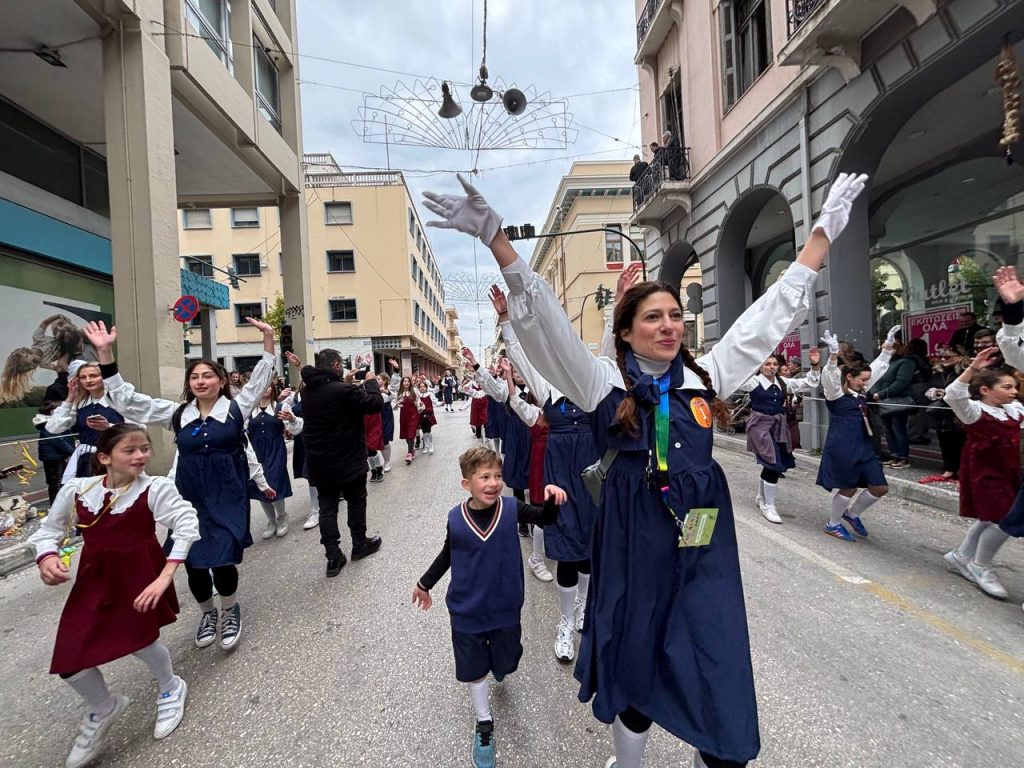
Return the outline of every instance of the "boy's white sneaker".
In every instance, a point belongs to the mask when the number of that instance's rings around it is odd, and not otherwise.
[[[555,655],[558,660],[564,662],[570,662],[574,659],[575,653],[573,638],[573,627],[571,623],[563,618],[559,622],[555,644]]]
[[[175,676],[174,680],[175,690],[162,692],[157,696],[157,711],[154,738],[158,740],[166,737],[177,728],[183,717],[188,688],[186,683],[182,678]]]
[[[115,701],[114,707],[110,713],[101,717],[91,712],[87,712],[80,723],[79,732],[74,741],[65,763],[66,768],[81,768],[93,760],[101,751],[104,738],[115,720],[119,717],[129,704],[129,700],[126,696],[119,694],[112,694]]]

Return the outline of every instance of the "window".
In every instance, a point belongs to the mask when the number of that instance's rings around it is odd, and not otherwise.
[[[213,278],[214,274],[211,255],[201,255],[197,256],[192,256],[184,257],[186,262],[186,268],[193,273],[206,278]]]
[[[231,224],[233,228],[254,228],[259,227],[260,222],[258,208],[252,207],[248,208],[231,208]]]
[[[681,74],[677,68],[674,73],[670,84],[663,93],[661,99],[662,124],[665,130],[671,132],[674,138],[678,139],[678,146],[685,146],[685,139],[683,122],[682,103]]]
[[[621,234],[609,232],[605,232],[605,257],[606,263],[617,263],[621,264],[623,260],[623,239]],[[621,233],[621,224],[606,224],[606,228],[616,230]]]
[[[327,272],[355,272],[354,252],[350,250],[344,251],[327,251]]]
[[[353,219],[352,206],[351,202],[328,202],[324,204],[325,208],[325,225],[349,225],[353,223]]]
[[[357,320],[356,299],[330,299],[329,304],[330,322],[348,322]]]
[[[228,0],[186,0],[186,17],[190,25],[197,31],[213,52],[229,70],[233,70],[231,42],[228,33],[230,26],[230,5]]]
[[[255,253],[248,254],[233,254],[233,260],[234,268],[238,276],[242,277],[259,276],[261,273],[260,255]]]
[[[240,303],[234,305],[236,325],[249,325],[246,321],[246,317],[253,317],[259,319],[263,317],[263,304],[258,303]]]
[[[253,40],[254,50],[255,88],[258,110],[271,124],[277,131],[281,130],[279,85],[277,68],[268,50],[254,35]]]
[[[212,224],[211,211],[208,209],[185,209],[183,212],[183,229],[212,229]]]
[[[409,227],[410,235],[415,234],[416,228],[416,221],[414,212],[411,208],[408,210],[409,216]]]
[[[766,0],[723,0],[720,6],[723,55],[723,71],[725,103],[730,108],[768,67],[771,59],[770,46],[770,31]]]

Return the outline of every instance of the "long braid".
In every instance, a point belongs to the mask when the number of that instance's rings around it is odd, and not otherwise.
[[[712,411],[720,426],[728,424],[731,416],[728,406],[718,396],[708,371],[698,364],[689,349],[684,345],[680,350],[685,366],[700,378],[712,402]]]
[[[617,408],[616,417],[624,432],[633,437],[638,437],[640,433],[640,422],[635,399],[627,395]],[[625,357],[628,345],[617,337],[615,341],[616,355],[616,362],[624,381],[627,393],[632,390],[634,382],[627,372]]]

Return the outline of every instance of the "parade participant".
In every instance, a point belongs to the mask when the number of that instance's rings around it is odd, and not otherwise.
[[[434,451],[432,429],[437,423],[433,401],[428,385],[425,381],[420,383],[419,388],[419,395],[421,407],[419,425],[422,436],[422,440],[425,453],[433,455]]]
[[[975,520],[959,547],[945,554],[944,558],[949,568],[975,584],[986,594],[1004,600],[1008,595],[992,566],[992,559],[1009,536],[998,526],[1010,511],[1021,484],[1020,455],[1020,431],[1024,424],[1024,405],[1017,401],[1017,384],[1011,372],[990,368],[993,357],[999,354],[998,348],[990,347],[978,354],[958,378],[946,388],[944,399],[964,426],[966,440],[961,459],[960,516]]]
[[[523,652],[521,641],[521,613],[525,598],[522,559],[516,533],[517,524],[551,525],[558,516],[557,506],[565,502],[565,491],[550,484],[544,490],[544,507],[503,496],[502,458],[494,451],[479,445],[464,452],[459,458],[463,489],[471,498],[448,511],[446,537],[442,550],[417,583],[412,594],[413,605],[426,611],[433,605],[430,591],[450,568],[451,574],[446,600],[451,620],[456,680],[468,684],[476,719],[472,764],[478,768],[492,768],[495,764],[494,726],[489,703],[489,673],[499,682],[517,669]]]
[[[507,299],[498,286],[493,285],[489,294],[497,314],[508,354],[520,369],[530,391],[542,406],[543,416],[549,427],[544,463],[544,479],[567,489],[568,501],[560,512],[557,523],[544,532],[546,555],[557,562],[556,574],[560,609],[554,648],[556,659],[565,662],[572,661],[576,654],[573,631],[582,632],[591,571],[590,546],[597,509],[582,480],[582,471],[600,458],[591,429],[590,416],[545,380],[530,363],[509,320]],[[638,270],[631,265],[619,280],[623,288],[634,283]]]
[[[381,423],[383,447],[382,454],[384,462],[383,473],[388,473],[392,470],[391,461],[391,444],[394,439],[394,394],[391,389],[390,382],[390,377],[384,374],[378,374],[377,378],[383,401],[381,412]]]
[[[145,429],[133,424],[114,425],[99,437],[95,457],[105,472],[99,477],[73,478],[62,489],[40,528],[30,537],[42,581],[51,587],[69,581],[71,571],[58,552],[70,528],[77,527],[85,541],[75,582],[65,604],[57,632],[50,672],[63,678],[85,701],[88,708],[66,761],[68,768],[81,768],[100,754],[107,731],[129,704],[127,696],[110,693],[99,666],[132,654],[145,663],[158,683],[157,709],[154,737],[161,740],[175,730],[183,717],[187,691],[186,681],[173,673],[170,653],[160,639],[160,628],[174,622],[179,609],[173,583],[174,573],[200,535],[196,509],[181,497],[170,479],[145,475],[152,447]],[[174,531],[174,543],[166,558],[155,536],[156,523]]]
[[[50,434],[46,428],[49,416],[60,406],[60,401],[44,401],[37,415],[33,417],[33,425],[40,434],[37,446],[38,459],[43,465],[49,503],[52,505],[62,484],[62,479],[70,458],[74,455],[76,448],[73,436],[69,431],[56,435]]]
[[[407,448],[405,459],[407,466],[416,458],[416,442],[419,430],[420,414],[423,407],[416,389],[414,388],[411,377],[402,377],[397,387],[395,408],[399,409],[399,433],[400,439],[405,440]]]
[[[488,422],[489,414],[489,403],[490,399],[479,383],[473,378],[467,378],[463,384],[461,390],[470,400],[470,425],[476,438],[486,445],[486,439],[484,435],[484,430]],[[463,348],[464,355],[467,348]]]
[[[307,483],[310,506],[302,525],[304,530],[310,530],[319,526],[319,500],[315,486],[308,482],[308,475],[306,465],[306,457],[302,398],[303,394],[303,387],[301,383],[297,389],[286,402],[296,420],[293,424],[299,429],[293,436],[292,470],[294,479],[306,479]],[[300,358],[291,351],[285,351],[285,355],[290,365],[301,371],[302,365]]]
[[[78,446],[68,461],[61,481],[65,483],[76,477],[89,477],[93,475],[92,457],[100,434],[112,425],[126,421],[122,415],[112,404],[98,363],[75,359],[68,365],[68,396],[49,416],[44,427],[50,434],[59,434],[70,430],[79,440]]]
[[[823,530],[829,535],[850,542],[856,540],[843,524],[844,519],[859,537],[869,535],[860,515],[888,492],[888,485],[880,461],[872,443],[872,428],[869,420],[866,393],[871,384],[881,378],[887,370],[891,356],[894,333],[890,332],[880,354],[870,365],[859,362],[847,363],[840,368],[837,363],[839,355],[839,340],[827,330],[822,339],[829,348],[829,359],[822,376],[822,384],[830,419],[816,483],[830,492],[837,490],[832,499],[830,515]],[[863,488],[855,501],[850,502],[859,488]]]
[[[444,405],[446,411],[453,412],[454,408],[453,404],[455,395],[458,388],[458,381],[454,374],[454,370],[449,368],[440,382],[440,387],[442,392]]]
[[[960,376],[964,369],[962,355],[954,348],[947,347],[939,350],[939,369],[933,373],[929,388],[924,393],[925,398],[930,404],[927,411],[929,424],[936,432],[942,460],[941,474],[934,474],[922,478],[917,482],[924,484],[939,482],[954,482],[958,480],[961,457],[966,438],[962,426],[943,399],[946,388]]]
[[[347,502],[347,521],[352,541],[351,560],[356,561],[378,552],[383,542],[379,536],[368,537],[366,533],[367,490],[366,486],[367,458],[363,416],[380,412],[382,401],[376,380],[370,377],[361,384],[342,381],[341,353],[333,349],[323,349],[317,356],[317,367],[305,366],[301,373],[304,386],[304,433],[306,437],[307,466],[310,482],[316,486],[320,503],[319,528],[325,552],[327,577],[336,577],[348,560],[340,548],[338,513],[341,498]]]
[[[795,467],[790,430],[786,418],[785,402],[789,395],[816,393],[820,382],[820,352],[813,347],[808,354],[812,369],[806,378],[796,379],[778,375],[784,359],[775,353],[768,356],[760,368],[760,372],[741,387],[740,391],[749,392],[751,413],[745,425],[747,451],[753,453],[761,468],[755,505],[767,521],[780,525],[782,520],[775,506],[777,484],[786,471]]]
[[[576,674],[581,683],[580,700],[591,700],[597,718],[614,725],[616,755],[606,764],[618,768],[638,768],[652,721],[696,747],[709,767],[738,766],[755,757],[760,749],[752,671],[734,524],[725,474],[712,458],[712,410],[709,403],[734,392],[807,312],[810,291],[832,240],[842,231],[867,177],[839,175],[795,264],[736,320],[710,353],[696,361],[683,345],[683,309],[676,289],[664,283],[644,283],[629,290],[616,309],[614,328],[617,361],[594,357],[574,331],[552,289],[518,257],[501,227],[501,219],[471,185],[460,177],[466,197],[428,193],[426,206],[444,220],[428,223],[478,236],[491,249],[509,287],[509,317],[528,360],[546,380],[591,417],[599,453],[612,448],[592,543],[593,573]]]
[[[288,532],[286,500],[292,496],[291,482],[287,467],[287,445],[285,439],[286,427],[293,435],[301,433],[301,422],[297,422],[292,412],[278,401],[279,391],[273,384],[264,390],[256,407],[249,416],[246,431],[249,443],[264,472],[265,480],[275,491],[276,495],[271,502],[253,480],[249,481],[249,499],[258,501],[268,521],[261,533],[261,538],[284,537]]]
[[[237,396],[241,390],[244,384],[241,372],[234,370],[229,373],[229,387],[233,398]]]
[[[384,453],[385,448],[382,411],[388,407],[385,403],[377,413],[364,414],[364,435],[367,457],[370,470],[370,482],[377,483],[383,482],[385,462]],[[356,372],[353,377],[353,382],[365,382],[367,378],[375,380],[367,368]]]

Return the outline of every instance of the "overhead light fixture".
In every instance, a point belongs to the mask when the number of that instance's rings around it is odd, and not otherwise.
[[[438,112],[439,116],[445,119],[453,119],[462,113],[462,107],[453,99],[448,82],[446,81],[441,84],[442,96],[442,105]]]
[[[32,52],[44,61],[54,67],[67,68],[67,65],[61,60],[60,51],[57,49],[41,46]]]
[[[487,84],[488,71],[486,65],[482,64],[479,71],[479,82],[471,89],[470,94],[471,98],[475,101],[481,103],[489,101],[493,96],[493,90]]]

